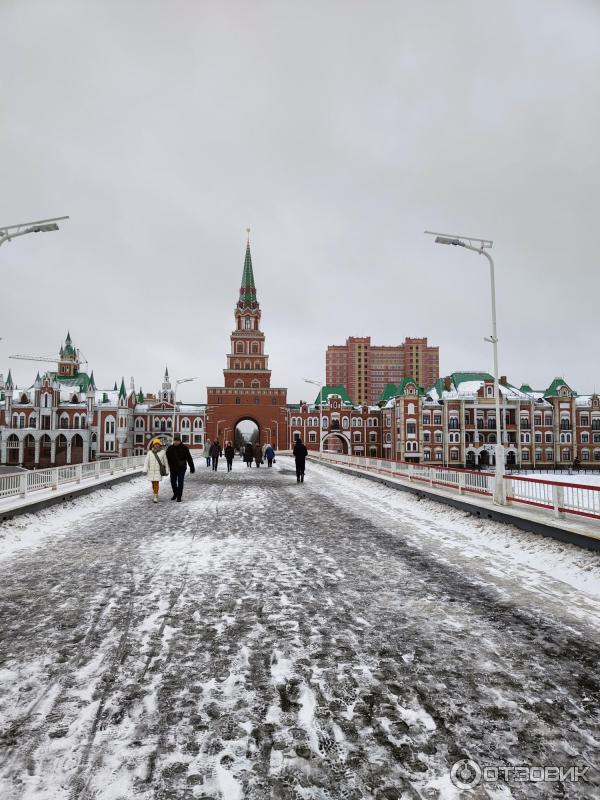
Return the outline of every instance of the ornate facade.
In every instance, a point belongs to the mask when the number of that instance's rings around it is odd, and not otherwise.
[[[204,444],[205,406],[175,403],[175,395],[166,370],[160,390],[156,395],[136,392],[132,378],[128,390],[123,379],[111,389],[98,389],[93,375],[82,371],[79,353],[68,334],[57,360],[57,370],[38,375],[32,385],[25,389],[15,388],[10,370],[6,382],[0,374],[0,464],[39,468],[86,462],[91,460],[142,454],[146,451],[150,437],[157,435],[170,439],[173,430],[180,432],[183,440],[192,448],[202,448]]]

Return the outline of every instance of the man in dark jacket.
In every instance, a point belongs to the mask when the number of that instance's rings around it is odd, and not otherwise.
[[[227,441],[224,452],[227,464],[227,470],[228,472],[232,471],[232,465],[235,453],[234,447],[232,445],[231,441]]]
[[[254,449],[251,442],[246,442],[244,450],[244,460],[246,463],[248,468],[251,468],[254,456]]]
[[[306,447],[300,438],[298,438],[293,449],[293,453],[295,460],[296,468],[297,482],[304,482],[305,464],[306,457],[308,452]]]
[[[173,491],[173,496],[171,499],[181,503],[185,475],[189,463],[191,475],[195,472],[195,466],[188,447],[181,442],[181,438],[179,434],[175,433],[173,437],[173,443],[166,449],[166,456],[169,467],[171,483]]]
[[[212,443],[210,449],[210,455],[212,462],[212,470],[217,471],[219,457],[222,455],[222,449],[219,441],[217,437]]]

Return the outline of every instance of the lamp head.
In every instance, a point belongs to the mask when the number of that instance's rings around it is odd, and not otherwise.
[[[435,239],[435,243],[449,245],[460,246],[464,246],[464,243],[460,240],[456,238],[453,238],[441,236],[437,236]]]

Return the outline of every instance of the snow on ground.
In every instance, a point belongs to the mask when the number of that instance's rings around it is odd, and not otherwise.
[[[22,515],[0,524],[0,561],[12,556],[20,550],[43,544],[46,536],[54,537],[68,535],[73,526],[79,525],[87,515],[105,511],[109,513],[111,507],[120,504],[138,494],[147,485],[142,477],[135,477],[130,481],[117,484],[57,505],[49,507],[38,512]]]
[[[306,483],[297,485],[291,460],[281,457],[274,469],[248,470],[237,460],[232,474],[199,468],[187,482],[183,504],[170,503],[164,483],[159,506],[153,506],[143,480],[98,493],[94,509],[83,499],[32,519],[20,530],[19,546],[0,562],[0,797],[4,800],[247,800],[358,800],[484,798],[590,798],[599,796],[600,689],[597,674],[600,652],[598,597],[600,568],[597,554],[550,541],[309,462]],[[589,784],[492,783],[463,794],[450,783],[450,766],[465,755],[487,764],[592,765]]]

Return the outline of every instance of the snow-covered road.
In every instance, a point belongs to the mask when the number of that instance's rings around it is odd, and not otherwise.
[[[591,798],[600,796],[600,599],[600,556],[499,525],[469,518],[461,512],[310,463],[305,485],[296,484],[291,461],[279,457],[275,469],[246,469],[238,460],[233,473],[207,471],[202,465],[187,483],[183,504],[174,504],[164,483],[161,503],[154,507],[142,479],[0,527],[0,757],[1,800],[145,800],[309,798],[313,800],[388,798]],[[589,766],[588,783],[484,783],[462,794],[450,781],[450,767],[465,755],[483,764]]]

